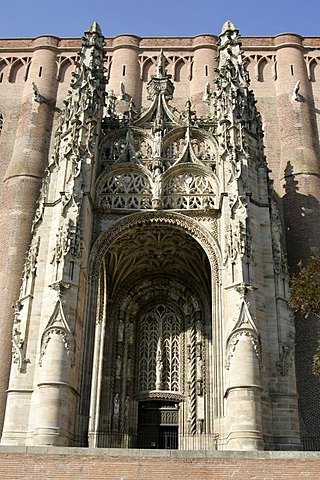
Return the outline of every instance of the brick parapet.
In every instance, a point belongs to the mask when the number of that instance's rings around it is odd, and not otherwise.
[[[179,48],[187,48],[191,49],[199,44],[199,38],[207,45],[215,45],[217,42],[217,36],[212,34],[200,34],[193,37],[142,37],[132,34],[125,34],[114,37],[105,37],[106,48],[111,49],[118,45],[122,40],[125,45],[124,40],[140,48],[153,48],[156,46]],[[253,48],[262,49],[275,49],[280,46],[285,44],[290,44],[299,45],[305,48],[314,48],[319,49],[320,37],[304,37],[298,34],[292,33],[282,33],[273,37],[271,36],[262,37],[254,36],[241,36],[241,42],[244,50]],[[36,40],[40,39],[56,39],[58,48],[62,50],[79,50],[81,47],[81,38],[62,38],[52,35],[44,35],[33,38],[0,38],[0,50],[17,50],[32,49]]]

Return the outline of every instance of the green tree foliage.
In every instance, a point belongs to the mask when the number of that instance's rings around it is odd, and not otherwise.
[[[309,261],[309,262],[305,267],[300,264],[298,273],[293,276],[291,286],[291,305],[294,310],[300,312],[303,316],[307,317],[310,315],[317,315],[320,319],[320,256],[312,256]]]
[[[291,298],[290,303],[292,308],[296,311],[302,314],[306,318],[311,315],[316,315],[320,320],[320,256],[313,255],[306,266],[299,264],[299,271],[293,276],[291,286]],[[320,342],[313,359],[313,373],[320,379]]]

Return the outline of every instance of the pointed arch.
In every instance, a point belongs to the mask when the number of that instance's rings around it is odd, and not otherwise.
[[[71,68],[74,67],[74,62],[72,58],[65,58],[58,63],[57,76],[57,80],[61,83],[65,82],[70,83],[71,75]]]
[[[59,298],[54,308],[53,312],[45,329],[42,335],[40,344],[41,346],[40,351],[39,364],[41,367],[43,357],[46,353],[47,347],[52,335],[58,335],[61,339],[66,350],[67,355],[70,356],[71,366],[74,366],[75,362],[75,341],[74,336],[70,328],[66,317],[64,313],[63,306],[60,298]]]
[[[234,354],[238,343],[241,337],[249,338],[252,344],[252,347],[256,356],[260,366],[261,366],[261,344],[259,335],[255,324],[250,313],[249,308],[247,302],[243,299],[240,309],[238,318],[234,327],[228,338],[227,337],[226,348],[227,352],[226,357],[226,368],[229,369],[230,365],[230,361]]]
[[[5,59],[0,59],[0,83],[3,83],[5,80],[5,71],[8,70],[8,66],[9,64],[8,60],[4,58]]]
[[[263,56],[265,57],[260,57],[260,58],[257,63],[257,77],[258,81],[262,82],[266,82],[271,80],[271,79],[275,80],[276,78],[276,67],[275,60],[274,56]]]
[[[188,79],[189,75],[187,60],[184,58],[180,58],[175,62],[174,73],[174,80],[177,82]]]
[[[142,68],[142,80],[147,83],[150,79],[153,74],[155,74],[156,62],[157,58],[155,57],[148,57],[144,62]]]
[[[310,81],[312,82],[316,82],[319,75],[320,67],[320,58],[314,58],[308,63],[309,77]]]
[[[193,435],[204,433],[212,434],[213,429],[210,411],[215,411],[216,405],[210,394],[212,380],[211,369],[217,369],[216,355],[212,352],[213,322],[212,317],[219,321],[217,296],[220,287],[219,274],[220,251],[213,232],[215,228],[206,229],[196,220],[183,215],[160,212],[149,212],[130,215],[114,222],[99,238],[93,248],[89,267],[91,280],[89,285],[88,312],[86,324],[95,339],[93,364],[98,366],[92,379],[90,407],[91,422],[89,430],[98,436],[97,446],[108,446],[103,435],[99,438],[99,432],[140,432],[138,409],[142,401],[167,401],[180,404],[181,414],[176,418],[181,431]]]
[[[9,82],[12,83],[17,83],[23,81],[25,81],[25,76],[23,76],[25,64],[23,60],[24,59],[15,59],[10,68],[9,77]]]
[[[216,279],[220,279],[220,270],[219,266],[222,261],[222,254],[216,238],[217,232],[215,228],[210,232],[198,222],[192,218],[179,213],[169,212],[139,212],[118,220],[99,237],[93,246],[89,262],[89,281],[94,282],[99,276],[99,270],[106,248],[123,232],[139,226],[155,224],[170,225],[189,234],[200,244],[207,255]]]

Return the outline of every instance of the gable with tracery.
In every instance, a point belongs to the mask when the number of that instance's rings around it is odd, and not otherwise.
[[[153,209],[215,209],[214,197],[218,194],[219,187],[215,171],[217,156],[217,144],[212,134],[213,126],[210,121],[195,121],[195,115],[191,108],[191,103],[187,101],[185,110],[179,114],[168,102],[172,99],[174,87],[166,70],[166,60],[161,53],[155,67],[156,72],[147,85],[151,106],[138,114],[135,110],[133,102],[129,102],[127,112],[121,116],[116,113],[116,97],[108,97],[106,115],[103,125],[103,135],[100,144],[99,176],[97,182],[97,206],[107,210],[132,209],[136,210]]]

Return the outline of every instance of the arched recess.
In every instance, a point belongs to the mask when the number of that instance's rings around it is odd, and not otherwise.
[[[9,82],[12,83],[16,83],[21,82],[26,80],[26,64],[24,60],[25,59],[16,59],[12,64],[10,69],[9,78]]]
[[[67,58],[69,57],[63,58],[59,58],[59,59],[57,71],[57,80],[62,83],[65,82],[69,85],[71,80],[71,74],[74,69],[74,58]]]
[[[313,58],[309,63],[307,66],[308,68],[309,74],[309,78],[311,82],[315,82],[318,80],[317,75],[318,70],[319,72],[320,59],[318,58]]]
[[[175,72],[174,76],[174,80],[178,82],[180,82],[183,80],[188,80],[189,74],[188,70],[187,59],[183,58],[180,58],[175,64],[175,68],[174,72]]]
[[[6,67],[8,67],[9,64],[7,60],[5,59],[0,59],[0,83],[4,82],[5,78],[5,75],[4,75]]]
[[[217,326],[221,317],[219,272],[220,254],[213,236],[196,221],[180,214],[148,212],[131,215],[114,223],[97,241],[91,257],[88,308],[88,328],[85,358],[87,362],[83,395],[91,389],[89,437],[91,446],[146,446],[143,442],[155,442],[159,447],[162,415],[174,422],[171,426],[181,437],[197,439],[204,435],[214,443],[214,418],[217,414],[217,399],[222,386],[217,384],[217,365],[220,360],[220,342]],[[152,428],[157,439],[146,439],[141,409],[148,407],[157,412],[159,423]],[[90,351],[94,353],[90,362]]]
[[[143,82],[147,83],[150,80],[151,76],[151,75],[155,74],[156,62],[156,57],[150,57],[152,58],[148,58],[143,64],[142,69],[142,78]]]

